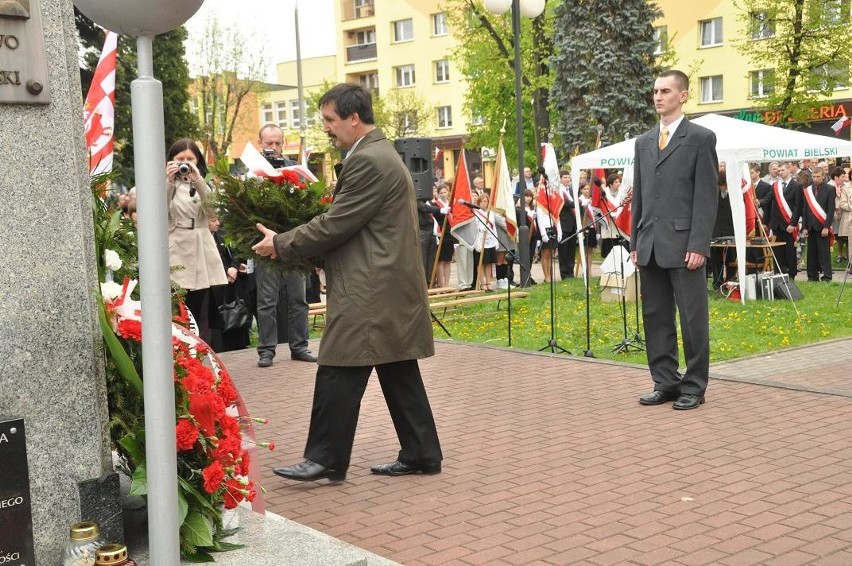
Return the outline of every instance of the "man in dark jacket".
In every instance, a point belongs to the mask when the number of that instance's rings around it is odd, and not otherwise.
[[[800,173],[799,180],[803,187],[803,234],[807,239],[807,271],[808,281],[819,281],[819,272],[822,271],[822,281],[831,281],[832,277],[831,255],[829,246],[831,226],[834,216],[836,201],[836,192],[833,186],[825,182],[825,171],[816,165],[813,169],[813,180],[812,185],[805,185],[809,180],[805,170]]]

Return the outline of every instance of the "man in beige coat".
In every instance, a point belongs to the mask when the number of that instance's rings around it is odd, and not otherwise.
[[[361,402],[370,374],[375,367],[401,446],[397,461],[372,467],[372,472],[383,475],[432,474],[440,473],[442,454],[431,410],[416,360],[435,354],[423,265],[419,249],[415,193],[409,172],[383,133],[375,128],[370,92],[357,84],[339,84],[326,93],[319,101],[326,133],[338,149],[347,151],[329,210],[301,227],[279,235],[258,224],[265,238],[253,248],[260,255],[280,258],[284,262],[323,256],[327,285],[327,324],[320,346],[311,421],[305,452],[306,460],[293,466],[273,469],[276,474],[289,479],[307,481],[327,478],[333,481],[344,481],[349,462]]]

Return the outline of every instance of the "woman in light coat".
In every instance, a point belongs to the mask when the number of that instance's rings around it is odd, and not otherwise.
[[[198,324],[200,337],[206,341],[210,339],[211,310],[214,306],[210,294],[210,287],[227,284],[227,277],[214,239],[209,230],[209,218],[215,215],[206,203],[212,191],[203,179],[207,173],[207,168],[200,150],[191,139],[180,139],[173,144],[167,153],[166,175],[169,227],[169,254],[172,282],[186,291],[185,303]]]

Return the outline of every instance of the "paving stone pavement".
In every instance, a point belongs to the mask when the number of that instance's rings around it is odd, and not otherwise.
[[[406,565],[551,564],[628,565],[852,565],[852,403],[849,370],[852,360],[852,340],[838,340],[818,345],[713,365],[706,404],[694,411],[673,411],[670,404],[644,408],[636,399],[651,389],[647,368],[583,358],[440,341],[436,342],[437,356],[420,362],[446,455],[442,475],[384,478],[370,474],[369,465],[395,460],[398,444],[376,379],[372,379],[364,397],[348,480],[342,484],[289,482],[271,474],[271,467],[301,461],[309,421],[315,365],[279,356],[271,368],[257,368],[254,350],[227,353],[223,357],[253,415],[271,418],[258,434],[277,443],[277,450],[259,455],[268,510]]]

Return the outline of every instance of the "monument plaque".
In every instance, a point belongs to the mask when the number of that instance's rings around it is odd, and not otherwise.
[[[39,0],[0,0],[0,103],[29,104],[46,104],[50,102],[49,85],[44,44],[44,31],[42,25]]]
[[[32,518],[24,420],[0,417],[0,564],[8,564],[16,566],[35,566]]]

